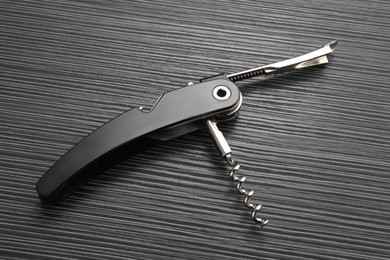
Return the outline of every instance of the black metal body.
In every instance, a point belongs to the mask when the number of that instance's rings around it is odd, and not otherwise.
[[[209,117],[222,116],[230,113],[240,103],[241,97],[239,89],[231,81],[224,79],[216,79],[172,91],[162,95],[153,108],[149,111],[134,108],[122,114],[101,127],[82,140],[57,161],[42,177],[37,184],[37,190],[42,203],[55,203],[110,166],[114,161],[138,152],[157,142],[171,139],[200,128],[204,119]],[[215,99],[212,94],[214,88],[222,85],[228,87],[231,92],[230,98],[223,101]]]

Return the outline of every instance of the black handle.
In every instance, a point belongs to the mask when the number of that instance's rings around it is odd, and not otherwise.
[[[175,90],[162,95],[151,111],[143,111],[138,108],[134,108],[122,114],[104,125],[92,133],[77,144],[57,161],[40,179],[37,184],[37,191],[42,203],[56,203],[110,165],[111,160],[123,156],[127,156],[138,152],[157,140],[170,139],[197,129],[194,125],[205,118],[231,113],[241,101],[241,94],[237,87],[228,80],[218,79]],[[230,97],[225,100],[213,97],[213,89],[222,86],[227,87],[230,92]]]

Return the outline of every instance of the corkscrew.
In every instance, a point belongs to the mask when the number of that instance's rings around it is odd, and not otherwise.
[[[250,198],[254,195],[254,190],[243,189],[243,184],[246,180],[246,176],[240,176],[236,175],[241,165],[232,158],[232,152],[225,138],[222,133],[218,128],[215,121],[208,119],[205,122],[208,131],[217,150],[222,158],[232,167],[229,173],[229,176],[232,181],[236,182],[236,190],[244,195],[244,205],[253,211],[252,212],[251,216],[254,221],[262,226],[268,223],[268,219],[258,216],[258,214],[262,206],[261,204],[251,203],[249,202]]]
[[[244,205],[252,211],[251,216],[253,220],[263,226],[269,221],[260,215],[261,205],[250,201],[254,194],[253,190],[245,189],[243,185],[247,177],[237,175],[241,165],[233,159],[231,150],[221,131],[217,128],[217,123],[234,119],[237,115],[242,103],[242,96],[235,82],[262,75],[278,74],[297,69],[328,63],[327,55],[335,49],[337,41],[332,41],[321,48],[307,54],[298,57],[264,66],[232,74],[221,74],[203,79],[196,83],[190,82],[184,87],[161,95],[153,107],[148,110],[142,107],[131,109],[115,118],[93,132],[82,140],[60,158],[38,181],[36,187],[40,200],[45,204],[56,204],[86,182],[113,165],[116,162],[157,144],[197,130],[206,128],[218,152],[231,168],[229,175],[230,179],[236,183],[236,190],[244,196]]]

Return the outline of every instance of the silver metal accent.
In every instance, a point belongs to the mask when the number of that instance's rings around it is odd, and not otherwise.
[[[187,82],[185,86],[188,87],[186,86],[191,86],[195,84],[196,83],[194,83],[191,81],[188,82],[188,84]]]
[[[214,120],[207,119],[205,123],[207,129],[218,152],[221,157],[225,157],[226,155],[231,154],[231,150],[224,136],[220,130],[218,129],[217,124]]]
[[[252,210],[251,216],[253,220],[257,223],[262,227],[268,223],[268,219],[259,216],[259,212],[261,209],[262,206],[263,205],[249,202],[250,198],[254,195],[254,190],[244,189],[242,185],[246,180],[247,177],[235,175],[240,168],[240,164],[232,159],[231,150],[225,138],[222,133],[218,128],[215,121],[208,119],[205,121],[206,127],[218,152],[232,168],[229,173],[229,177],[236,183],[236,190],[245,196],[244,199],[244,205]]]
[[[227,78],[233,82],[240,81],[246,79],[263,75],[278,74],[286,72],[297,69],[300,69],[317,65],[321,64],[328,63],[327,55],[333,52],[337,44],[337,40],[333,40],[321,48],[309,53],[303,55],[298,57],[267,65],[247,70],[240,72],[227,75]]]
[[[206,127],[217,150],[220,156],[226,161],[228,165],[232,167],[229,173],[229,176],[232,181],[236,182],[236,190],[240,193],[244,195],[244,205],[252,211],[251,215],[252,219],[262,227],[268,223],[268,219],[260,216],[260,212],[262,205],[250,202],[250,198],[254,195],[254,191],[243,187],[243,183],[246,181],[247,177],[236,175],[240,168],[240,164],[233,159],[231,149],[222,133],[217,126],[216,120],[225,120],[230,119],[236,115],[241,105],[242,98],[240,93],[240,100],[232,110],[226,115],[220,118],[216,117],[212,119],[206,119],[205,122]],[[227,78],[233,82],[234,82],[262,75],[279,74],[293,70],[309,67],[321,64],[328,63],[327,55],[333,52],[337,44],[337,40],[334,40],[325,45],[321,48],[314,51],[298,57],[256,68],[228,75]],[[218,100],[226,100],[230,98],[231,93],[229,88],[221,85],[214,88],[212,92],[213,97]]]
[[[230,109],[224,113],[219,114],[214,116],[214,118],[213,119],[219,122],[221,121],[225,121],[230,120],[234,118],[238,115],[239,110],[242,104],[242,95],[243,94],[239,93],[240,94],[239,99],[239,101]]]
[[[217,86],[213,89],[212,94],[215,99],[222,101],[229,99],[231,95],[231,92],[229,88],[225,86],[221,85],[219,86]]]

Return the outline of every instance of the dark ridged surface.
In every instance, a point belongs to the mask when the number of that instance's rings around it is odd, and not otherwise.
[[[148,4],[141,1],[0,1],[0,255],[2,259],[349,259],[390,259],[390,93],[389,80],[390,4],[386,1],[160,1]],[[242,174],[248,176],[247,186],[256,190],[254,201],[263,203],[263,212],[271,221],[262,231],[250,219],[248,212],[227,176],[229,168],[219,159],[205,132],[198,132],[161,145],[112,167],[109,171],[81,189],[58,206],[45,208],[40,205],[35,189],[35,182],[59,157],[86,135],[115,116],[133,106],[151,106],[161,93],[181,87],[188,81],[222,72],[230,73],[274,62],[313,50],[333,39],[339,39],[339,45],[328,65],[283,75],[240,82],[244,100],[240,115],[236,120],[220,126],[233,149],[235,158],[242,163]]]

